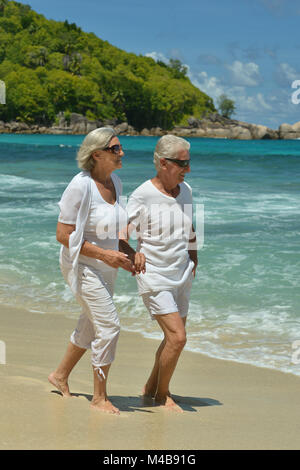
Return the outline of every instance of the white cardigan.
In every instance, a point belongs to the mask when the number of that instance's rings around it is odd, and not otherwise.
[[[75,295],[78,291],[78,259],[83,242],[83,235],[90,208],[91,200],[91,177],[89,171],[82,171],[74,177],[64,192],[64,196],[65,203],[61,200],[58,204],[61,210],[65,209],[63,205],[67,203],[68,197],[68,192],[70,195],[78,194],[79,198],[80,204],[76,219],[77,222],[70,220],[70,223],[76,225],[76,229],[71,234],[69,238],[69,243],[68,256],[66,259],[66,250],[64,246],[61,247],[60,254],[60,263],[63,268],[67,269],[68,273],[68,279],[70,287]],[[62,255],[64,250],[64,257]]]

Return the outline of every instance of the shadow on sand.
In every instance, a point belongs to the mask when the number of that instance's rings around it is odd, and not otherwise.
[[[144,408],[156,408],[154,402],[151,398],[147,397],[147,398],[140,396],[110,396],[109,398],[113,403],[120,411],[129,412],[136,412],[153,413],[153,411]],[[219,406],[223,404],[217,400],[209,398],[201,398],[185,396],[173,395],[171,396],[177,404],[185,411],[194,412],[198,412],[197,408],[207,406]],[[93,396],[89,394],[81,393],[70,393],[74,397],[85,397],[88,401],[92,401]],[[54,393],[58,395],[62,393],[56,390],[52,390],[51,393]]]

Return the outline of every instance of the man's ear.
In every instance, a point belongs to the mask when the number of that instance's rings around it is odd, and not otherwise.
[[[166,168],[166,160],[163,158],[161,158],[160,161],[160,167],[162,168]]]

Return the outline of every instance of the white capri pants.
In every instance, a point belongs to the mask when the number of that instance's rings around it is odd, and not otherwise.
[[[91,349],[91,359],[93,367],[96,371],[100,380],[105,377],[101,366],[110,365],[114,359],[118,339],[120,330],[120,324],[117,312],[112,299],[117,270],[97,271],[90,267],[79,264],[78,269],[78,281],[79,289],[76,298],[79,303],[82,307],[82,312],[78,320],[77,326],[70,337],[70,341],[78,347],[86,349]],[[67,283],[67,272],[61,268],[64,277]]]

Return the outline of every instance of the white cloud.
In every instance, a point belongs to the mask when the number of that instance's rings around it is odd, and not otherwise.
[[[279,64],[279,71],[281,72],[282,76],[286,78],[289,81],[293,81],[300,78],[299,74],[296,73],[295,69],[288,64],[286,63],[283,63]]]
[[[202,91],[208,95],[213,98],[214,102],[216,102],[217,98],[222,94],[226,92],[225,88],[217,77],[213,76],[209,77],[206,71],[201,72],[196,75],[189,70],[188,75],[192,83]]]
[[[272,106],[266,102],[264,96],[263,97],[262,93],[257,93],[257,99],[258,103],[262,106],[261,107],[267,110],[271,110],[272,108]]]
[[[161,61],[167,64],[169,63],[169,60],[163,53],[154,51],[153,52],[147,53],[145,55],[146,57],[150,57],[154,59],[156,61]]]
[[[232,65],[227,64],[226,67],[229,71],[231,75],[232,83],[237,85],[250,87],[257,86],[260,82],[260,78],[259,67],[255,62],[250,62],[245,64],[240,61],[235,60]]]
[[[276,67],[274,71],[274,78],[276,82],[280,87],[285,88],[290,87],[293,81],[296,80],[300,79],[300,73],[297,72],[292,66],[287,63],[281,63],[276,66]]]
[[[249,112],[256,113],[260,113],[272,110],[272,106],[264,95],[260,92],[250,95],[245,86],[229,86],[224,84],[221,79],[215,76],[209,76],[207,72],[203,71],[195,75],[189,71],[189,77],[192,83],[211,97],[212,97],[216,106],[218,97],[224,93],[235,102],[237,113],[246,116]]]

